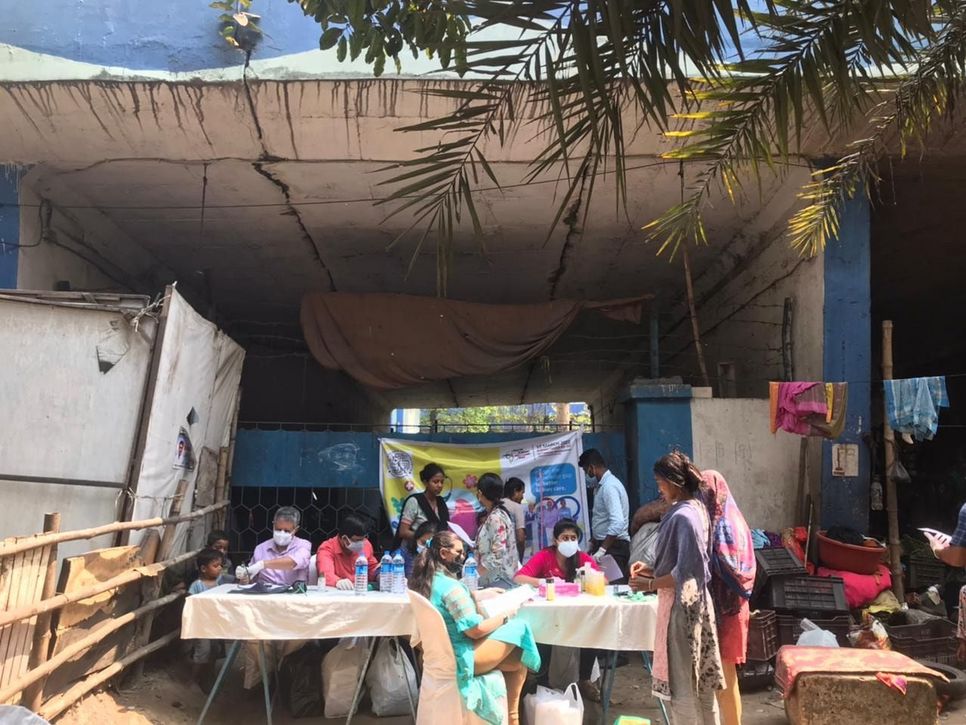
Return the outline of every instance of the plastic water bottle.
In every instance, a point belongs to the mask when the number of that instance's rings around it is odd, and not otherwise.
[[[392,592],[394,574],[392,557],[389,551],[386,551],[380,562],[379,589],[384,592]]]
[[[397,550],[396,554],[392,557],[392,592],[396,594],[406,594],[405,561],[400,551]]]
[[[354,591],[356,595],[362,595],[366,593],[368,589],[368,560],[364,553],[361,553],[355,563],[354,586]]]
[[[478,571],[477,562],[471,552],[467,557],[462,570],[462,580],[464,585],[471,591],[476,591],[478,588]]]

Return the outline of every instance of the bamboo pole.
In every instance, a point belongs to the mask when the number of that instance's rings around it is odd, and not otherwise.
[[[48,675],[77,655],[104,640],[107,636],[145,615],[169,604],[184,596],[184,592],[177,592],[158,599],[130,612],[110,620],[90,634],[67,647],[52,658],[27,672],[21,679],[8,685],[0,691],[0,702],[6,701],[21,691],[25,690],[33,684],[46,679]],[[32,705],[28,708],[36,712],[42,704],[38,701],[36,705]]]
[[[888,543],[893,592],[900,602],[904,602],[904,586],[901,562],[901,548],[899,536],[898,507],[896,484],[892,475],[896,451],[894,433],[888,422],[888,410],[883,409],[883,432],[885,460],[886,505],[888,525]],[[892,348],[893,322],[885,319],[882,323],[882,371],[884,380],[893,380],[893,352]]]
[[[35,624],[34,637],[27,670],[34,670],[48,661],[51,635],[51,612],[40,614]],[[49,546],[47,568],[42,590],[41,600],[47,600],[55,595],[57,583],[57,568],[58,560],[56,543]],[[22,704],[33,712],[41,705],[44,682],[40,681],[37,686],[31,688],[23,694]],[[44,533],[56,533],[60,530],[61,516],[59,512],[44,514]],[[10,696],[5,697],[0,696],[0,702],[7,702]]]
[[[65,605],[93,597],[145,577],[157,576],[169,567],[190,559],[198,555],[200,549],[179,556],[170,560],[146,566],[137,567],[106,581],[75,592],[61,594],[36,604],[32,604],[12,611],[0,612],[0,628],[12,623],[57,609]]]
[[[215,488],[215,500],[221,500],[225,499],[227,491],[227,486],[229,462],[229,447],[223,447],[219,449],[217,473]],[[223,511],[215,515],[214,524],[211,528],[222,528],[224,525]]]
[[[162,637],[145,647],[124,657],[106,668],[87,678],[60,695],[53,698],[43,705],[37,714],[45,719],[50,720],[61,713],[72,705],[78,700],[123,670],[129,665],[162,648],[179,637],[180,631],[174,631]]]
[[[710,381],[701,340],[695,300],[689,254],[687,244],[682,245],[687,296],[694,344],[696,349],[700,371],[704,387],[710,387]]]
[[[44,546],[79,540],[86,540],[122,530],[136,530],[189,521],[229,506],[229,501],[225,500],[195,511],[172,518],[156,518],[127,522],[115,522],[97,527],[57,533],[45,534],[40,534],[10,543],[0,543],[0,557],[5,557]]]

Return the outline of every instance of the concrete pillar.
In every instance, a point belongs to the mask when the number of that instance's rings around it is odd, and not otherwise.
[[[632,384],[622,401],[625,405],[628,467],[628,490],[632,512],[636,506],[651,501],[659,495],[652,471],[654,462],[659,458],[675,448],[691,456],[693,447],[691,419],[692,386],[681,384],[663,384],[654,382]]]
[[[870,260],[870,209],[866,197],[860,194],[845,205],[838,238],[829,242],[824,253],[824,380],[828,382],[845,382],[849,383],[847,419],[844,433],[838,441],[823,441],[822,460],[822,529],[837,525],[848,526],[865,534],[869,520],[870,453],[862,438],[871,430],[871,379],[881,377],[872,371]],[[843,478],[832,476],[832,448],[835,443],[858,445],[858,476]]]
[[[0,288],[17,289],[20,235],[20,181],[25,170],[15,166],[0,166]]]

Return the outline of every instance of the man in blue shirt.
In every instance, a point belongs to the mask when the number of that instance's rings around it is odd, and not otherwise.
[[[622,482],[610,472],[602,455],[595,449],[588,449],[579,457],[578,464],[585,474],[589,482],[596,482],[597,488],[595,493],[591,524],[592,549],[594,558],[598,563],[606,553],[611,555],[619,566],[624,576],[619,582],[625,583],[628,573],[630,548],[629,523],[629,506],[627,492]]]

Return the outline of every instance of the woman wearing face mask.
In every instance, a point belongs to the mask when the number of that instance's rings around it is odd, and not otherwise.
[[[515,584],[528,584],[535,587],[548,578],[561,579],[568,582],[575,582],[577,570],[587,565],[596,570],[598,566],[589,555],[579,550],[580,531],[576,523],[569,518],[556,523],[553,530],[553,545],[539,551],[519,570],[514,578]],[[600,691],[590,680],[598,651],[594,649],[580,649],[578,686],[584,699],[593,702],[600,702]],[[538,684],[549,688],[549,678],[550,645],[539,646],[543,666],[538,676]]]
[[[478,608],[477,600],[487,595],[480,591],[476,597],[457,579],[465,559],[464,543],[451,531],[441,531],[433,537],[427,549],[417,557],[409,584],[410,588],[428,599],[442,616],[454,651],[457,667],[457,685],[466,707],[485,722],[498,725],[503,721],[499,700],[502,693],[491,690],[488,681],[475,677],[498,669],[504,675],[510,725],[518,725],[520,697],[528,670],[539,670],[540,657],[528,625],[514,617],[515,613],[487,618]]]
[[[425,520],[416,530],[413,538],[406,541],[400,549],[405,563],[405,571],[407,579],[411,576],[414,563],[417,556],[424,551],[432,537],[438,530],[436,524]]]
[[[480,585],[484,587],[500,587],[507,588],[512,586],[512,581],[520,566],[516,543],[514,518],[502,504],[504,484],[501,478],[493,473],[485,473],[480,478],[477,485],[478,500],[484,509],[484,515],[477,532],[475,547],[478,561]]]
[[[419,476],[425,490],[408,496],[404,501],[401,510],[400,520],[393,548],[398,548],[402,542],[414,540],[416,530],[425,522],[432,522],[440,531],[448,527],[449,515],[446,503],[442,497],[447,475],[442,467],[435,463],[429,463],[420,472]]]
[[[723,689],[725,684],[718,644],[714,606],[709,592],[711,547],[709,513],[700,497],[701,475],[684,453],[674,452],[659,459],[654,466],[655,478],[662,497],[672,505],[659,527],[653,571],[638,563],[631,568],[630,586],[634,591],[658,592],[658,607],[651,689],[656,697],[669,701],[672,725],[719,725],[716,691]]]
[[[377,581],[379,563],[375,558],[372,545],[366,537],[368,528],[359,517],[350,514],[343,518],[338,529],[338,535],[322,543],[317,552],[317,565],[320,583],[324,582],[326,586],[348,591],[353,589],[355,563],[360,553],[365,555],[368,565],[368,577],[370,582]]]

